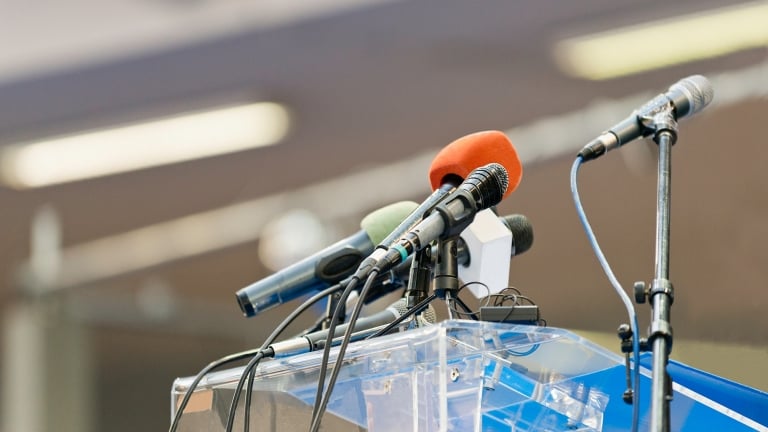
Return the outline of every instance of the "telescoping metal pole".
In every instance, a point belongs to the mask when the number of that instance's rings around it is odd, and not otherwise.
[[[662,111],[655,115],[653,121],[655,128],[654,141],[658,144],[659,150],[657,196],[655,266],[655,276],[648,292],[652,307],[652,316],[649,343],[652,349],[651,428],[654,432],[670,432],[670,402],[672,398],[672,383],[666,369],[672,345],[672,328],[670,322],[670,309],[674,298],[672,284],[669,280],[670,214],[671,188],[671,149],[677,138],[677,125],[671,108]]]

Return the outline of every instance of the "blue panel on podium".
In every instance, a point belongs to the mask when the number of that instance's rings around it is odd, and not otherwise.
[[[626,385],[623,358],[563,329],[454,320],[427,327],[351,344],[323,423],[323,430],[344,431],[630,431],[632,409],[621,400]],[[309,353],[265,362],[258,368],[250,413],[253,430],[308,431],[320,360],[320,353]],[[733,399],[710,398],[680,381],[676,383],[671,410],[672,431],[726,430],[735,432],[766,429],[751,404],[768,404],[768,394],[725,381],[749,392],[752,397],[747,405],[723,406]],[[230,401],[242,367],[212,374],[202,382],[182,420],[180,431],[223,431]],[[649,418],[648,397],[651,375],[645,369],[641,386],[641,429],[646,429]],[[175,381],[172,391],[173,407],[186,390],[192,378],[182,378]]]

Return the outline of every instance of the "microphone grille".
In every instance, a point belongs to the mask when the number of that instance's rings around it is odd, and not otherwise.
[[[417,325],[417,327],[420,327],[433,324],[437,322],[437,316],[434,307],[430,304],[420,313],[415,317]],[[387,308],[396,313],[396,316],[399,317],[405,314],[409,311],[406,298],[401,298]]]
[[[397,318],[403,315],[408,312],[407,304],[407,300],[406,298],[402,298],[397,301],[387,308],[393,310],[396,314]]]
[[[508,227],[512,234],[513,247],[512,256],[517,256],[529,250],[533,243],[534,239],[534,234],[532,224],[526,216],[519,214],[512,214],[501,218],[502,222]]]
[[[499,203],[503,197],[509,185],[509,178],[506,169],[501,165],[497,163],[491,163],[474,170],[467,178],[464,182],[461,187],[470,191],[475,199],[477,204],[480,209],[486,209]]]
[[[689,103],[689,110],[685,113],[679,113],[678,116],[692,115],[700,111],[710,103],[714,96],[714,89],[710,81],[705,77],[701,75],[694,75],[683,79],[670,87],[670,90],[675,90],[680,91],[686,95]]]

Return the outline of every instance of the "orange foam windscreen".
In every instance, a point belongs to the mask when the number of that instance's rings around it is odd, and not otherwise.
[[[463,180],[475,169],[490,163],[500,163],[506,170],[509,177],[509,186],[504,194],[505,198],[517,188],[522,176],[522,166],[515,148],[507,136],[499,131],[481,131],[464,136],[454,141],[442,149],[434,159],[430,167],[429,178],[433,191],[448,181],[457,177]]]

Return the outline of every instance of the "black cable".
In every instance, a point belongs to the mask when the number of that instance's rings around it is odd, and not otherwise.
[[[210,363],[198,373],[188,388],[181,402],[177,408],[174,418],[169,428],[169,432],[176,432],[182,415],[195,389],[199,384],[203,377],[215,369],[216,369],[229,363],[240,361],[253,356],[258,353],[261,349],[254,349],[232,354],[221,358]]]
[[[348,326],[338,350],[336,361],[332,369],[327,388],[323,396],[319,407],[313,418],[312,423],[310,428],[310,432],[318,432],[324,414],[327,408],[330,398],[343,363],[343,358],[351,339],[352,333],[354,333],[354,326],[364,305],[364,301],[379,272],[378,267],[374,267],[370,272],[362,289],[358,300],[348,322]]]
[[[512,299],[513,304],[517,304],[517,298],[524,297],[518,289],[514,287],[507,287],[497,293],[489,294],[488,297],[493,298],[493,306],[503,306],[506,300]],[[531,300],[526,297],[530,303],[530,304],[535,305],[535,303]],[[507,294],[510,290],[514,294]]]
[[[486,305],[490,304],[490,299],[493,298],[493,306],[495,307],[504,306],[509,301],[512,307],[502,319],[498,320],[498,322],[506,322],[513,314],[516,306],[522,306],[520,300],[522,300],[528,304],[534,306],[538,305],[529,297],[521,294],[520,290],[514,287],[507,287],[497,293],[489,294],[486,298]],[[540,318],[536,320],[537,325],[545,327],[547,326],[546,320]],[[511,292],[514,294],[507,294],[507,292]]]
[[[458,291],[456,296],[452,298],[454,305],[458,304],[465,312],[456,311],[455,307],[451,309],[453,312],[457,312],[462,315],[466,315],[470,317],[476,321],[479,319],[476,312],[472,311],[466,304],[465,302],[458,297]]]
[[[246,392],[246,396],[244,408],[244,424],[243,431],[248,432],[250,429],[250,408],[252,399],[253,387],[255,379],[256,366],[248,373],[248,378]]]
[[[503,295],[498,295],[492,296],[495,298],[494,302],[494,306],[503,306],[508,302],[506,301],[511,301],[512,305],[515,306],[518,304],[518,295],[514,294],[501,294]]]
[[[454,307],[448,306],[449,310],[454,313],[461,315],[465,315],[469,316],[474,320],[479,320],[479,316],[480,310],[472,311],[460,298],[459,300],[458,294],[465,288],[471,285],[480,285],[484,287],[489,294],[485,298],[485,304],[481,305],[481,307],[488,306],[490,302],[490,290],[486,284],[479,281],[474,281],[463,284],[456,292],[456,296],[451,298],[454,302],[454,304],[457,304],[463,308],[464,312],[458,310]]]
[[[421,312],[433,301],[438,298],[436,294],[432,294],[420,302],[415,305],[411,308],[404,314],[400,316],[392,322],[382,329],[371,335],[365,338],[366,340],[381,336],[387,333],[402,323],[406,319]]]
[[[341,295],[339,301],[328,326],[328,332],[323,350],[319,371],[318,381],[315,399],[312,414],[313,419],[316,413],[319,409],[320,401],[322,397],[326,374],[329,361],[330,353],[336,329],[340,318],[341,312],[345,307],[346,299],[358,283],[360,279],[356,274],[349,281],[344,291]],[[364,301],[362,296],[357,299],[360,304]]]
[[[228,419],[226,425],[226,432],[232,432],[233,428],[237,404],[239,400],[239,395],[241,392],[246,380],[245,378],[252,372],[254,372],[257,365],[264,356],[264,350],[262,349],[251,359],[245,368],[243,373],[237,384],[230,407],[228,415]],[[246,406],[244,410],[249,411],[250,407]]]
[[[505,322],[514,314],[515,308],[518,304],[517,305],[516,297],[515,300],[512,306],[502,319],[498,321],[503,323]]]
[[[277,339],[277,338],[298,316],[319,301],[328,296],[333,294],[342,288],[341,284],[336,284],[320,292],[304,302],[289,315],[273,332],[262,345],[261,350],[263,351]],[[249,374],[249,384],[246,390],[246,401],[244,417],[244,425],[246,432],[249,425],[250,415],[250,401],[252,396],[253,386],[253,382],[255,378],[255,372],[258,360],[251,369],[251,371],[244,370],[241,381],[246,374]],[[234,400],[234,408],[237,404],[237,400]],[[239,391],[236,394],[239,399]]]
[[[486,298],[492,294],[489,293],[491,293],[490,289],[487,284],[484,283],[480,281],[472,281],[464,284],[459,288],[458,292],[460,292],[467,287],[471,286],[472,285],[477,285],[482,286],[485,290],[487,294],[484,298]],[[488,300],[486,300],[486,302],[485,306],[489,305],[488,304]]]
[[[494,306],[504,306],[507,301],[511,301],[512,306],[517,306],[521,305],[520,300],[524,301],[530,305],[536,306],[536,303],[529,297],[519,294],[511,294],[513,295],[505,294],[506,295],[499,294],[495,294],[490,296],[496,298],[494,301]]]
[[[500,293],[504,293],[506,291],[511,291],[515,293],[517,295],[522,295],[521,291],[515,287],[513,286],[509,286],[511,287],[507,287],[501,291],[500,291],[499,295]]]
[[[278,325],[268,337],[259,349],[249,351],[250,355],[244,358],[254,356],[244,370],[238,383],[239,390],[234,393],[233,398],[228,415],[228,419],[231,418],[233,424],[234,414],[245,379],[249,375],[252,370],[255,376],[255,369],[262,356],[265,356],[265,351],[284,330],[302,313],[317,302],[341,289],[341,284],[336,284],[316,294],[304,302],[289,314],[289,316]],[[253,383],[252,380],[246,390],[245,425],[249,424],[250,407],[249,403],[251,398]],[[228,421],[227,430],[231,432],[231,426]],[[249,367],[253,362],[253,366]]]

